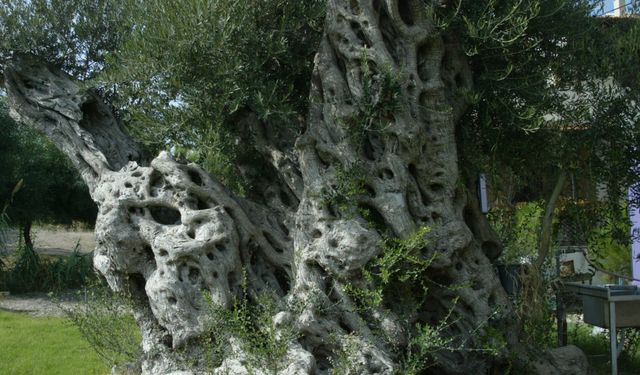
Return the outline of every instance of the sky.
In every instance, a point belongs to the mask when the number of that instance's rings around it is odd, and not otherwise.
[[[611,12],[614,8],[614,0],[603,0],[602,2],[604,5],[604,12],[600,11],[597,11],[597,14],[606,13],[604,14]],[[623,0],[623,4],[629,4],[633,2],[634,1],[636,1],[636,5],[638,0]]]
[[[613,4],[614,0],[605,0],[603,1],[604,5],[604,13],[607,13],[612,11],[614,7]],[[596,12],[599,13],[600,13],[600,11]]]

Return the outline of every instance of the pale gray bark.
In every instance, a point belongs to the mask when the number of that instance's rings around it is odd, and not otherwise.
[[[461,182],[454,129],[465,106],[458,93],[471,86],[471,74],[457,41],[439,33],[420,8],[421,0],[331,0],[328,5],[325,33],[316,58],[306,132],[295,141],[295,149],[276,144],[269,136],[258,137],[256,146],[277,174],[264,180],[265,197],[257,203],[237,197],[195,164],[179,164],[164,153],[147,163],[134,143],[121,130],[108,109],[95,95],[83,91],[68,76],[27,59],[13,61],[4,74],[14,116],[44,131],[78,166],[99,208],[95,265],[114,289],[132,288],[137,302],[136,317],[142,331],[145,356],[143,371],[149,375],[184,371],[198,374],[200,364],[178,360],[177,349],[196,360],[204,354],[193,341],[204,333],[207,314],[200,290],[210,294],[214,303],[227,308],[241,292],[242,274],[246,271],[249,295],[268,289],[284,300],[303,303],[299,310],[285,308],[274,317],[274,324],[292,324],[300,335],[291,342],[281,367],[283,374],[329,374],[346,342],[355,343],[348,359],[355,367],[351,374],[391,374],[397,371],[415,322],[436,324],[447,317],[451,320],[442,334],[455,338],[454,344],[465,350],[434,352],[438,364],[428,371],[453,374],[481,373],[500,366],[506,353],[490,356],[480,350],[483,332],[490,324],[510,342],[509,329],[509,303],[490,262],[500,253],[496,242]],[[414,313],[402,319],[387,305],[363,313],[345,290],[348,285],[366,288],[361,269],[381,252],[381,233],[355,210],[326,204],[325,192],[334,190],[340,173],[357,167],[366,177],[365,193],[349,197],[351,206],[366,209],[394,235],[404,239],[423,226],[430,226],[429,245],[421,251],[425,260],[438,253],[429,271],[428,294]],[[349,118],[362,118],[362,104],[367,84],[379,84],[386,73],[397,78],[399,105],[379,118],[366,119],[364,135],[357,143],[350,134]],[[240,347],[215,373],[248,373],[247,365]],[[260,126],[250,113],[238,118],[250,130]],[[389,100],[373,96],[374,103]]]

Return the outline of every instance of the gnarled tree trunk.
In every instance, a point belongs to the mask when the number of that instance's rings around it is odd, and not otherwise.
[[[352,374],[390,374],[399,371],[417,324],[441,325],[441,335],[453,338],[450,350],[434,349],[435,366],[428,371],[453,374],[483,373],[503,363],[505,351],[490,355],[478,349],[487,343],[486,327],[502,332],[509,343],[509,325],[497,317],[509,315],[508,301],[490,262],[500,251],[460,178],[454,130],[465,105],[458,94],[471,86],[470,72],[457,40],[440,34],[419,7],[421,0],[330,0],[324,34],[316,59],[306,131],[289,147],[264,136],[256,145],[273,168],[264,198],[258,203],[236,196],[196,165],[176,163],[166,152],[148,162],[138,147],[121,130],[112,114],[96,95],[84,91],[65,74],[27,58],[17,58],[4,74],[14,117],[41,129],[65,152],[81,172],[99,209],[96,227],[97,244],[94,263],[113,289],[131,289],[137,302],[135,314],[142,333],[145,356],[142,370],[149,375],[182,371],[204,371],[198,362],[205,354],[197,339],[206,333],[207,309],[201,291],[211,296],[212,303],[228,309],[243,292],[251,297],[264,290],[272,290],[280,299],[291,302],[274,316],[274,325],[290,324],[296,331],[281,362],[279,374],[337,374],[337,357],[346,356]],[[384,303],[363,310],[349,290],[371,288],[371,281],[363,277],[363,269],[383,252],[381,228],[386,228],[386,235],[408,238],[424,225],[430,228],[427,246],[419,250],[422,259],[433,259],[423,282],[429,288],[410,314],[400,315],[396,308]],[[234,351],[214,373],[269,372],[248,360],[241,346],[231,342]],[[364,181],[356,192],[340,192],[346,176]],[[248,127],[259,127],[258,120],[248,112],[237,120]],[[343,205],[327,197],[343,194]]]

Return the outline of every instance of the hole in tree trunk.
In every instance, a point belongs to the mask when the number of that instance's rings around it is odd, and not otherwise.
[[[199,198],[197,198],[197,209],[200,210],[205,210],[210,208],[209,204],[203,200]]]
[[[202,186],[204,185],[202,178],[199,172],[190,169],[188,172],[189,178],[196,184]]]
[[[173,344],[173,340],[172,335],[166,335],[162,337],[162,343],[165,347],[170,348],[172,348]]]
[[[285,191],[281,190],[280,191],[279,196],[280,200],[284,205],[288,207],[292,207],[293,205],[293,203],[289,196]]]
[[[359,41],[360,45],[371,45],[371,44],[367,39],[361,27],[357,22],[353,21],[350,24],[350,26],[353,31],[357,37]]]
[[[398,0],[398,10],[401,18],[404,23],[408,26],[414,26],[414,15],[413,13],[415,9],[415,5],[412,0]]]
[[[188,278],[191,283],[191,284],[196,285],[200,279],[200,272],[198,268],[194,267],[190,267],[189,269]]]
[[[290,288],[290,281],[289,277],[285,271],[280,269],[279,269],[274,272],[274,275],[283,293],[283,294],[287,294],[289,292]]]
[[[381,233],[383,233],[387,229],[387,225],[386,221],[380,211],[372,205],[365,203],[358,203],[358,210],[360,213],[370,225],[374,229]]]
[[[175,209],[169,207],[161,206],[152,206],[148,208],[150,213],[153,218],[157,223],[165,225],[177,225],[181,224],[181,215],[179,211]]]
[[[350,0],[350,5],[351,9],[354,14],[359,14],[361,11],[360,7],[357,0]]]

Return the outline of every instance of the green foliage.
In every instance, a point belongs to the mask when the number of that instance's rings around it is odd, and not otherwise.
[[[577,346],[585,352],[589,361],[590,373],[597,375],[606,375],[611,373],[610,363],[602,358],[608,358],[610,342],[608,336],[605,332],[597,332],[593,327],[578,320],[569,322],[568,331],[568,343]],[[640,351],[638,348],[638,329],[634,328],[630,329],[625,329],[626,340],[621,354],[618,360],[618,364],[619,374],[636,374],[640,366]]]
[[[254,2],[195,0],[182,1],[92,0],[46,1],[11,0],[0,5],[0,72],[5,61],[15,54],[30,53],[60,67],[98,89],[119,108],[118,112],[132,133],[154,153],[162,149],[172,150],[177,157],[200,163],[210,171],[216,173],[234,190],[241,192],[251,187],[251,180],[237,169],[238,162],[254,153],[253,135],[235,126],[239,115],[250,113],[271,130],[294,128],[296,132],[302,126],[307,110],[307,101],[313,60],[322,32],[324,1],[271,0]]]
[[[425,260],[423,252],[428,243],[426,236],[430,232],[430,228],[426,227],[421,227],[405,239],[393,238],[385,238],[382,250],[382,255],[374,259],[371,265],[371,271],[369,274],[372,279],[376,280],[376,284],[387,285],[394,283],[413,283],[420,282],[423,277],[426,270],[437,257],[435,254]]]
[[[416,324],[415,333],[410,339],[402,365],[401,369],[396,373],[407,375],[416,375],[422,373],[423,370],[433,365],[433,353],[438,350],[453,350],[455,338],[443,335],[448,323],[445,318],[436,327],[426,324]]]
[[[591,15],[599,1],[519,0],[503,2],[463,2],[448,31],[455,30],[463,36],[473,70],[475,97],[460,129],[463,164],[470,176],[479,171],[490,172],[496,181],[494,187],[507,197],[510,203],[516,200],[539,200],[550,190],[558,168],[570,171],[577,180],[607,183],[613,206],[620,206],[620,185],[627,186],[639,176],[631,167],[640,159],[636,146],[639,141],[637,107],[640,90],[637,69],[629,68],[628,59],[638,59],[638,19],[595,18]],[[591,184],[580,184],[577,191],[580,196],[592,197],[594,192],[580,187]]]
[[[223,359],[232,354],[230,340],[237,340],[241,347],[242,351],[248,355],[246,366],[250,370],[259,368],[267,370],[276,375],[282,370],[283,359],[287,352],[289,343],[296,338],[296,331],[290,322],[275,326],[274,317],[279,311],[285,310],[276,297],[266,292],[258,294],[253,301],[247,294],[246,280],[242,296],[236,299],[231,309],[216,305],[207,294],[204,294],[209,310],[207,326],[207,333],[201,343],[207,350],[209,367],[214,368],[220,365]]]
[[[138,361],[142,355],[140,332],[134,320],[132,313],[133,302],[128,292],[114,293],[103,283],[95,281],[82,291],[78,291],[77,295],[81,302],[75,307],[63,309],[67,318],[80,332],[83,338],[89,343],[91,347],[105,363],[110,366]]]
[[[96,85],[118,106],[129,129],[153,151],[171,149],[176,156],[200,163],[241,194],[253,189],[251,178],[237,164],[254,162],[253,135],[237,123],[249,112],[269,131],[293,128],[292,135],[302,129],[307,110],[312,63],[322,31],[324,1],[271,0],[258,2],[191,0],[179,2],[122,0],[111,2],[101,0],[39,1],[11,0],[0,5],[0,54],[4,60],[14,52],[30,52],[59,65],[79,77],[93,78],[89,84]],[[542,188],[558,166],[579,171],[580,177],[604,179],[610,186],[638,179],[628,166],[639,159],[637,126],[629,127],[629,116],[612,116],[618,113],[637,113],[632,107],[638,100],[638,74],[632,62],[638,59],[640,32],[637,20],[606,19],[591,17],[602,1],[534,0],[452,1],[441,7],[426,5],[415,12],[424,11],[441,35],[463,43],[474,78],[474,91],[466,95],[472,102],[459,130],[461,156],[470,176],[479,169],[512,180],[518,190],[541,180]],[[401,100],[399,87],[405,79],[383,66],[374,66],[364,55],[361,62],[362,86],[354,99],[354,114],[341,120],[356,146],[366,134],[384,132]],[[589,94],[595,90],[582,84],[613,77],[617,85],[631,89],[615,99],[600,90],[592,96],[595,112],[566,105],[566,93]],[[582,135],[566,131],[578,123],[583,127]],[[553,114],[562,121],[548,122],[543,117]],[[272,138],[282,140],[296,138],[277,135]]]
[[[367,284],[365,288],[350,284],[344,285],[344,290],[352,299],[361,312],[365,312],[382,307],[392,309],[408,326],[404,328],[411,334],[406,348],[397,348],[402,359],[398,374],[418,374],[428,367],[435,364],[433,357],[434,352],[438,350],[467,350],[464,343],[455,342],[460,338],[447,336],[447,330],[452,323],[453,308],[436,326],[419,322],[412,324],[408,323],[424,303],[423,296],[427,295],[430,280],[427,274],[428,267],[438,258],[437,252],[428,257],[423,254],[428,244],[427,235],[431,229],[425,227],[421,227],[405,239],[386,237],[381,244],[381,254],[370,262],[362,271],[363,279]],[[341,352],[337,353],[332,374],[358,373],[358,364],[350,359],[354,351],[355,339],[347,337],[343,343]],[[492,353],[496,352],[493,346],[487,345],[483,350]],[[453,300],[452,306],[456,305],[457,300]]]
[[[500,207],[495,207],[490,210],[488,217],[490,223],[500,239],[503,246],[503,251],[500,258],[503,263],[508,264],[515,264],[527,263],[534,259],[537,254],[538,244],[538,238],[542,217],[544,212],[544,208],[542,202],[530,202],[526,203],[519,203],[514,208]]]
[[[13,293],[38,292],[49,292],[80,288],[96,276],[92,265],[91,255],[80,253],[78,243],[71,255],[58,257],[53,259],[41,257],[32,249],[20,243],[12,256],[4,259],[12,259],[12,263],[8,261],[4,269],[0,268],[0,290],[7,290]]]
[[[357,351],[361,343],[360,343],[355,335],[346,335],[341,341],[338,353],[331,359],[332,368],[330,372],[331,375],[342,375],[364,373],[366,370],[364,364],[359,361],[354,361],[353,356]]]
[[[102,363],[100,359],[83,339],[77,329],[69,324],[64,318],[56,317],[35,317],[19,313],[0,311],[0,373],[7,375],[67,375],[72,374],[95,375],[104,375],[109,373],[109,368]]]
[[[613,208],[609,202],[566,201],[558,209],[558,231],[564,234],[565,240],[577,245],[587,245],[587,257],[598,267],[604,270],[624,276],[630,276],[631,267],[630,236],[630,223],[627,208],[620,209]],[[607,276],[613,284],[617,282],[617,277]]]
[[[488,319],[473,329],[466,338],[455,337],[448,333],[448,328],[457,322],[453,312],[459,299],[455,298],[452,302],[452,306],[446,315],[435,325],[416,323],[414,328],[410,332],[409,342],[403,355],[400,368],[396,373],[400,375],[416,375],[421,374],[430,367],[437,365],[434,355],[436,351],[445,351],[454,352],[458,351],[481,352],[495,357],[505,350],[507,343],[504,334],[489,324],[491,320],[499,315],[499,310],[494,311]],[[480,345],[476,347],[467,347],[470,339],[479,339]]]
[[[361,59],[360,69],[362,77],[362,86],[359,93],[355,98],[355,112],[341,119],[341,124],[345,129],[350,139],[356,147],[362,147],[363,142],[369,134],[374,133],[381,135],[390,125],[393,121],[393,113],[400,109],[403,99],[401,93],[403,78],[401,74],[389,66],[375,66],[367,58],[365,53]]]
[[[393,238],[386,237],[381,244],[381,255],[373,259],[362,271],[363,278],[371,287],[363,288],[350,284],[345,285],[345,292],[352,297],[357,306],[364,310],[380,307],[384,301],[389,302],[389,299],[396,299],[400,297],[412,299],[412,306],[416,309],[420,307],[414,303],[412,295],[425,295],[427,290],[425,272],[437,256],[436,252],[429,258],[424,258],[422,251],[427,245],[429,241],[425,238],[431,229],[425,227],[421,227],[405,239]]]
[[[13,225],[22,225],[35,220],[68,224],[75,220],[87,222],[92,224],[95,220],[97,209],[78,173],[65,156],[43,135],[26,125],[14,122],[8,115],[8,109],[4,101],[0,98],[0,167],[0,202]],[[19,182],[19,189],[15,190]]]
[[[103,68],[106,55],[116,49],[128,28],[127,18],[122,11],[121,1],[105,0],[69,0],[61,1],[39,0],[5,0],[0,5],[0,67],[0,74],[5,61],[15,54],[33,54],[48,62],[62,67],[68,72],[81,79],[87,79]]]
[[[166,0],[140,1],[124,0],[124,10],[135,26],[120,49],[108,59],[106,72],[101,78],[102,85],[116,88],[119,96],[116,104],[127,108],[124,118],[129,125],[129,130],[152,149],[183,149],[234,188],[248,187],[250,181],[243,181],[235,166],[238,160],[253,153],[251,135],[236,127],[237,116],[249,112],[255,114],[260,122],[271,129],[299,124],[306,111],[313,57],[319,43],[325,1],[268,0],[259,2],[191,0],[178,2]]]
[[[330,207],[336,207],[342,212],[353,215],[357,212],[357,208],[353,199],[364,196],[367,192],[365,188],[367,181],[367,174],[361,163],[355,163],[347,168],[341,165],[336,167],[334,183],[330,187],[321,189],[320,196],[323,205]],[[360,212],[362,215],[367,213]]]

